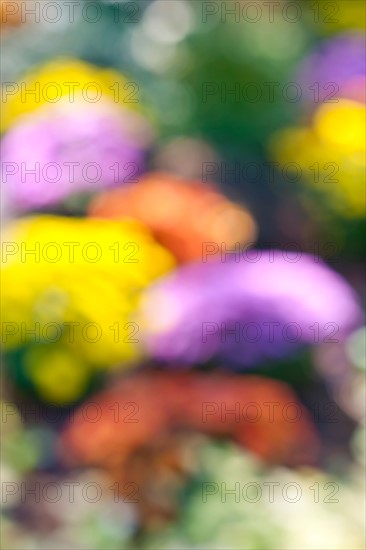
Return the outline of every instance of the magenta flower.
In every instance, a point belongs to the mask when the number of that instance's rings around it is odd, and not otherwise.
[[[41,108],[35,112],[22,118],[5,136],[1,142],[3,183],[10,201],[18,210],[27,210],[56,204],[77,193],[90,192],[120,184],[137,181],[143,168],[144,155],[149,139],[149,129],[142,116],[105,101],[98,103],[77,102],[73,104],[67,102]]]
[[[243,260],[239,262],[193,264],[183,267],[150,288],[143,299],[141,316],[147,350],[156,359],[181,363],[204,362],[214,357],[242,365],[249,366],[270,358],[281,358],[302,346],[341,340],[361,321],[361,313],[354,293],[342,277],[324,265],[304,254],[297,262],[289,262],[280,251],[258,251],[258,261]]]
[[[366,74],[365,58],[366,40],[363,34],[355,32],[351,32],[334,37],[323,43],[316,51],[311,53],[302,63],[298,72],[298,80],[308,100],[314,103],[325,102],[333,102],[339,97],[361,101],[365,101],[365,92]]]

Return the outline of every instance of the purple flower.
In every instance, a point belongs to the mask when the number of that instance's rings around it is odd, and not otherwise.
[[[334,101],[335,98],[340,97],[364,101],[365,97],[364,89],[366,76],[365,57],[366,39],[363,34],[354,32],[340,35],[325,42],[314,52],[308,56],[300,66],[298,73],[298,79],[308,100],[314,103]]]
[[[74,104],[67,102],[41,108],[21,119],[4,137],[1,144],[3,181],[10,202],[19,210],[26,210],[56,204],[76,193],[89,192],[119,184],[136,180],[143,167],[144,150],[147,145],[148,126],[140,115],[109,102],[91,103],[78,101]]]
[[[353,291],[341,277],[323,264],[304,254],[300,259],[286,257],[281,251],[254,251],[254,256],[238,262],[191,264],[182,268],[153,286],[148,290],[142,302],[141,317],[145,345],[149,353],[156,359],[187,364],[194,362],[204,362],[214,357],[249,367],[265,359],[283,357],[303,345],[343,339],[352,329],[360,324],[362,315]]]

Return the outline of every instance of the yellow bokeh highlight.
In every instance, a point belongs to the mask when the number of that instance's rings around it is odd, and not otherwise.
[[[69,350],[64,347],[55,345],[48,346],[31,347],[25,354],[23,359],[26,375],[31,379],[39,394],[46,401],[60,405],[66,405],[74,402],[86,391],[92,368],[87,362],[83,361]]]
[[[345,218],[361,218],[365,216],[366,206],[365,188],[366,150],[365,134],[366,128],[366,109],[363,104],[345,99],[340,99],[337,103],[321,105],[309,126],[288,128],[277,133],[272,139],[270,146],[272,157],[283,166],[289,163],[297,163],[301,168],[304,178],[308,185],[324,194],[333,210]]]
[[[315,115],[314,122],[314,129],[320,139],[325,145],[329,145],[348,153],[358,152],[365,152],[365,106],[358,102],[346,100],[342,100],[338,103],[324,104]]]

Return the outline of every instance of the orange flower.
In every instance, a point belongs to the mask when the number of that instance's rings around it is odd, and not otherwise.
[[[186,181],[167,174],[154,173],[145,177],[136,185],[127,186],[101,194],[91,203],[89,211],[90,216],[112,218],[132,217],[142,221],[153,233],[156,239],[173,253],[180,262],[188,262],[202,257],[202,248],[204,243],[211,243],[213,253],[218,254],[223,243],[228,250],[236,243],[247,244],[256,238],[256,225],[252,216],[245,208],[230,201],[214,186],[196,181]]]
[[[267,461],[276,463],[300,464],[313,462],[317,453],[317,438],[309,415],[286,384],[263,377],[190,372],[181,373],[163,372],[154,372],[147,374],[135,374],[127,377],[113,388],[102,393],[80,407],[62,436],[63,452],[67,462],[105,467],[114,475],[121,475],[129,458],[141,450],[153,447],[155,443],[170,434],[190,430],[216,437],[228,437]],[[87,413],[91,404],[93,411],[93,422],[89,421]]]

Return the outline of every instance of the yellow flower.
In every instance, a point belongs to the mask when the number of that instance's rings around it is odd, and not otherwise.
[[[319,190],[326,195],[329,203],[337,213],[345,217],[363,217],[365,213],[365,170],[366,166],[365,157],[366,150],[365,137],[365,122],[366,110],[364,104],[344,99],[340,99],[339,103],[323,104],[316,112],[311,126],[290,128],[279,132],[273,137],[270,147],[273,157],[284,166],[291,163],[296,163],[301,169],[308,184]]]
[[[46,361],[33,372],[38,379],[45,371],[49,349],[50,367],[59,373],[55,378],[61,380],[65,371],[65,379],[71,379],[72,366],[62,369],[62,364],[67,365],[69,356],[97,367],[106,367],[121,364],[127,365],[141,356],[139,326],[134,322],[133,315],[141,291],[151,282],[171,269],[174,264],[172,257],[165,249],[156,243],[144,227],[132,220],[114,221],[95,219],[81,219],[50,216],[37,216],[19,220],[8,227],[4,234],[2,246],[2,340],[6,350],[22,346],[41,346]],[[81,385],[83,378],[79,373],[75,379]],[[57,350],[56,370],[52,358]],[[47,384],[48,378],[42,375],[42,385]]]
[[[60,58],[39,67],[34,67],[31,71],[24,75],[17,84],[8,83],[4,86],[3,95],[3,104],[1,122],[1,132],[7,130],[19,117],[32,112],[44,105],[52,105],[66,99],[72,103],[82,100],[92,103],[105,99],[109,99],[118,104],[132,108],[138,106],[138,87],[136,83],[130,82],[118,72],[109,68],[100,68],[80,60]]]
[[[365,144],[365,106],[357,102],[343,99],[338,103],[334,103],[324,104],[315,115],[314,122],[314,129],[319,140],[325,144],[335,148],[347,154],[357,152],[364,153],[366,149]]]

